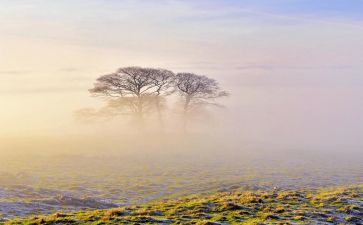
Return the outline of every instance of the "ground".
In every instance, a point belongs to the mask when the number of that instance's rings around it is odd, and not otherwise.
[[[363,224],[363,185],[358,185],[313,189],[307,189],[281,190],[275,189],[268,191],[264,190],[250,191],[244,191],[237,189],[227,192],[218,192],[214,194],[205,194],[193,195],[177,199],[167,199],[154,201],[146,204],[110,209],[57,213],[49,215],[35,216],[3,222],[4,225],[27,224],[195,224],[199,225],[236,224],[328,224]]]

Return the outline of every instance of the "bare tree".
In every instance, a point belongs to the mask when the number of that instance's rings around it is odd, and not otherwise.
[[[142,100],[143,96],[147,94],[147,90],[154,88],[149,77],[149,70],[144,68],[136,67],[127,67],[118,69],[114,74],[104,75],[98,78],[94,88],[89,90],[91,93],[105,95],[103,96],[118,97],[136,97],[138,101],[136,102],[137,110],[137,114],[142,118],[143,111],[143,107]]]
[[[186,126],[189,112],[193,109],[205,105],[218,105],[213,101],[218,98],[228,96],[227,92],[221,90],[216,80],[201,75],[197,75],[192,73],[178,73],[175,78],[174,85],[176,89],[183,98],[184,104],[183,102],[184,120],[184,129],[186,129]]]
[[[161,97],[167,95],[167,91],[170,87],[170,81],[173,79],[174,75],[171,71],[159,69],[136,67],[125,67],[119,69],[114,73],[99,77],[94,85],[94,88],[90,89],[89,91],[97,96],[104,96],[116,99],[109,101],[109,105],[113,108],[128,109],[128,111],[137,115],[139,122],[142,123],[146,108],[151,104],[155,106],[161,116]]]

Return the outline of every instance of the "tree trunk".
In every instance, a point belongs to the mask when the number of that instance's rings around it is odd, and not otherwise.
[[[187,130],[188,119],[189,119],[188,117],[190,101],[191,101],[191,96],[187,95],[185,101],[184,105],[183,118],[183,130],[185,134]]]
[[[164,124],[162,112],[160,103],[160,99],[158,97],[156,100],[156,106],[158,117],[159,127],[161,132],[165,131],[164,130]]]
[[[137,109],[137,124],[139,132],[142,132],[144,127],[143,109],[143,100],[141,96],[138,96]]]

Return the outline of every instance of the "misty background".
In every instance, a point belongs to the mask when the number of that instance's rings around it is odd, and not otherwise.
[[[176,72],[192,72],[209,76],[217,80],[223,88],[231,93],[230,98],[220,100],[226,108],[216,110],[210,122],[203,121],[197,124],[198,135],[214,135],[220,143],[233,146],[231,151],[266,149],[288,151],[330,152],[348,154],[361,154],[363,128],[362,53],[363,22],[360,14],[361,4],[353,0],[342,3],[338,1],[293,1],[279,0],[274,2],[232,1],[111,1],[104,2],[100,0],[51,2],[39,0],[14,2],[5,0],[0,3],[0,101],[2,105],[0,113],[0,133],[1,153],[28,152],[58,153],[80,151],[104,151],[104,145],[119,151],[130,151],[125,147],[117,148],[117,141],[130,134],[130,128],[121,121],[84,124],[75,119],[74,112],[84,107],[99,108],[104,102],[90,96],[87,90],[91,88],[97,77],[112,72],[122,66],[135,65],[170,69]],[[171,136],[177,136],[177,130],[170,129]]]

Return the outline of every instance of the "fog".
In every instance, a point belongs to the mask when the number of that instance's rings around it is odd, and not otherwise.
[[[318,187],[362,182],[363,134],[363,41],[363,23],[360,4],[331,0],[328,4],[300,1],[266,1],[262,4],[255,1],[121,1],[6,1],[1,1],[0,16],[0,196],[0,216],[21,216],[34,213],[41,202],[65,195],[81,198],[85,197],[98,200],[90,208],[107,208],[103,201],[118,205],[127,205],[146,202],[166,196],[177,196],[215,190],[228,190],[236,186],[251,189]],[[194,73],[216,80],[221,91],[227,91],[229,96],[216,95],[187,115],[183,109],[186,101],[179,92],[161,96],[161,118],[156,109],[149,105],[137,116],[127,105],[138,99],[138,95],[128,95],[123,102],[90,93],[98,78],[129,66],[166,69],[177,73]],[[47,213],[61,210],[79,210],[78,205],[43,205],[40,212]]]
[[[106,104],[107,100],[92,97],[85,88],[75,95],[41,94],[32,97],[31,105],[26,98],[11,104],[19,110],[4,118],[15,119],[7,123],[15,125],[2,130],[1,147],[1,154],[29,153],[56,154],[71,153],[94,154],[106,154],[110,150],[113,154],[149,152],[162,153],[178,151],[189,152],[181,146],[188,144],[188,140],[199,142],[203,151],[216,152],[228,150],[243,154],[247,151],[266,151],[277,152],[294,151],[324,153],[360,154],[362,146],[363,121],[361,115],[363,111],[362,101],[363,95],[360,86],[362,82],[358,76],[350,85],[341,84],[339,76],[308,75],[303,78],[292,75],[280,79],[281,83],[275,81],[271,83],[270,75],[261,75],[257,78],[249,75],[234,76],[235,82],[213,75],[230,94],[229,97],[217,100],[221,107],[209,107],[194,113],[187,132],[183,131],[181,125],[181,114],[178,96],[168,96],[163,115],[165,119],[163,128],[158,124],[155,112],[148,112],[144,129],[141,134],[137,130],[131,115],[103,115],[99,112]],[[93,116],[81,114],[85,108],[94,112]],[[218,146],[225,146],[220,149],[214,145],[208,146],[210,141],[218,142]],[[153,146],[151,147],[135,147],[135,143]],[[38,107],[37,99],[41,100],[42,108]],[[2,110],[7,115],[6,111],[11,110],[10,106]],[[169,149],[165,146],[164,142],[173,147]],[[313,84],[318,79],[324,81]],[[64,99],[60,106],[59,102],[60,98]],[[38,127],[45,124],[46,128]],[[193,148],[193,152],[200,151]],[[90,80],[89,87],[93,85]],[[103,112],[107,114],[107,108]]]

